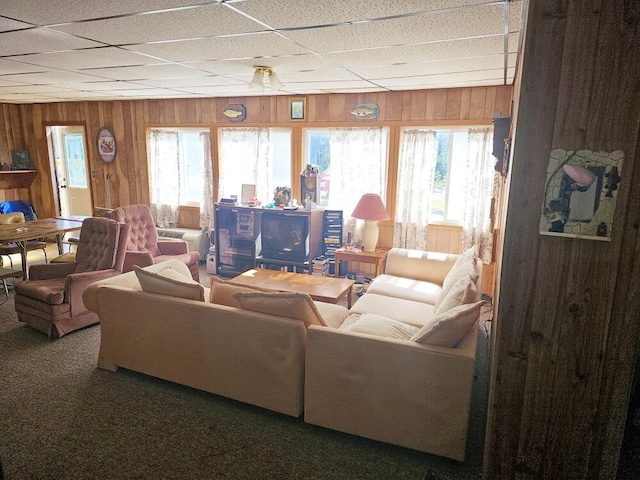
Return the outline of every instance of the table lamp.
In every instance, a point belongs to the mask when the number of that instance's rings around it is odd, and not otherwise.
[[[389,217],[381,198],[378,194],[368,193],[364,193],[355,208],[351,216],[354,218],[365,220],[365,225],[363,231],[363,245],[364,251],[374,251],[377,245],[379,232],[377,223],[381,220],[387,220]]]

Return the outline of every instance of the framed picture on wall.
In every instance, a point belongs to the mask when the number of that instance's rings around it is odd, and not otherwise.
[[[306,98],[292,98],[290,101],[290,120],[304,120],[305,118],[306,102]]]

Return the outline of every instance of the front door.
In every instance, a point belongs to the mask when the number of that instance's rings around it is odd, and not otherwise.
[[[85,137],[84,126],[57,126],[48,128],[48,137],[50,149],[52,155],[54,191],[57,197],[59,216],[82,215],[90,216],[92,212],[92,206],[88,163],[85,148]]]

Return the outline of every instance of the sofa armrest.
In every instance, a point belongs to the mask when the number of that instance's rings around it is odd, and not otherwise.
[[[162,255],[174,255],[186,253],[188,252],[188,245],[186,241],[180,240],[167,240],[163,241],[158,241],[157,245]]]
[[[305,369],[305,422],[381,441],[461,460],[464,456],[475,363],[475,351],[478,329],[474,328],[461,348],[453,349],[314,326],[307,329],[307,343]]]
[[[76,265],[75,263],[52,263],[48,264],[41,264],[31,265],[29,268],[29,280],[41,280],[57,278],[62,278],[74,272]]]

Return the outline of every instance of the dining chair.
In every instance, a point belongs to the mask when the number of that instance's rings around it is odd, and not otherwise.
[[[11,242],[13,243],[0,243],[0,266],[4,265],[1,257],[5,256],[9,259],[10,267],[13,268],[13,264],[11,255],[16,254],[23,254],[22,248],[17,243]],[[0,224],[14,224],[18,225],[26,223],[24,213],[20,211],[17,212],[0,214]],[[42,250],[44,253],[46,263],[48,259],[46,250],[47,244],[44,240],[30,240],[26,242],[26,248],[27,252],[37,250]]]

